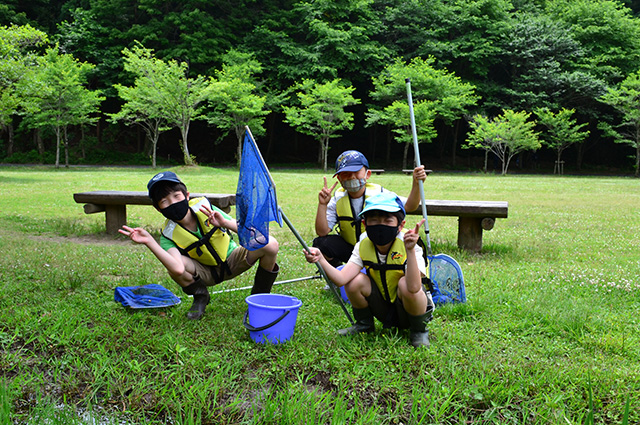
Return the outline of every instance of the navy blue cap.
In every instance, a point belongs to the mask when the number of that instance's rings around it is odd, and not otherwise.
[[[162,181],[166,181],[178,183],[182,183],[174,172],[170,171],[164,171],[157,174],[148,182],[147,187],[150,197],[152,188],[155,184]]]
[[[360,170],[363,166],[369,169],[369,164],[366,158],[363,154],[358,151],[354,150],[348,150],[339,155],[336,160],[335,169],[336,170],[334,176],[341,172],[355,172]]]

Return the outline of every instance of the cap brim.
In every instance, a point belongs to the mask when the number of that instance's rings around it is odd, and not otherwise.
[[[333,176],[334,177],[338,174],[344,172],[354,172],[358,171],[364,167],[364,165],[350,165],[352,166],[348,166],[344,167],[335,173]]]

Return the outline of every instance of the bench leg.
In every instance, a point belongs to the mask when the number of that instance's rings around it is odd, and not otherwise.
[[[482,246],[482,234],[483,230],[482,225],[482,219],[474,217],[459,217],[458,242],[458,247],[465,250],[476,253],[480,253]]]
[[[122,225],[126,224],[126,205],[105,205],[105,212],[106,232],[109,234],[116,234]]]

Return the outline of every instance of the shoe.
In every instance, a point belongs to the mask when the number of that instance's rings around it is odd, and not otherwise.
[[[182,288],[185,293],[193,296],[193,302],[191,307],[187,313],[186,317],[191,320],[199,320],[203,315],[207,306],[210,301],[210,295],[207,287],[198,278],[195,282],[188,286]]]
[[[371,333],[375,331],[375,327],[374,318],[372,313],[369,307],[361,309],[352,308],[352,310],[356,323],[352,326],[348,328],[338,330],[338,334],[344,336],[353,335],[361,333]]]

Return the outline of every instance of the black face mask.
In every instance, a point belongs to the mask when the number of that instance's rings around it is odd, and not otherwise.
[[[386,245],[394,240],[398,233],[398,227],[394,226],[389,226],[380,224],[378,225],[372,225],[366,227],[366,232],[368,237],[375,245],[382,246]]]
[[[168,219],[176,222],[182,220],[186,215],[189,210],[188,200],[184,198],[184,200],[174,203],[165,208],[160,210],[161,214]]]

